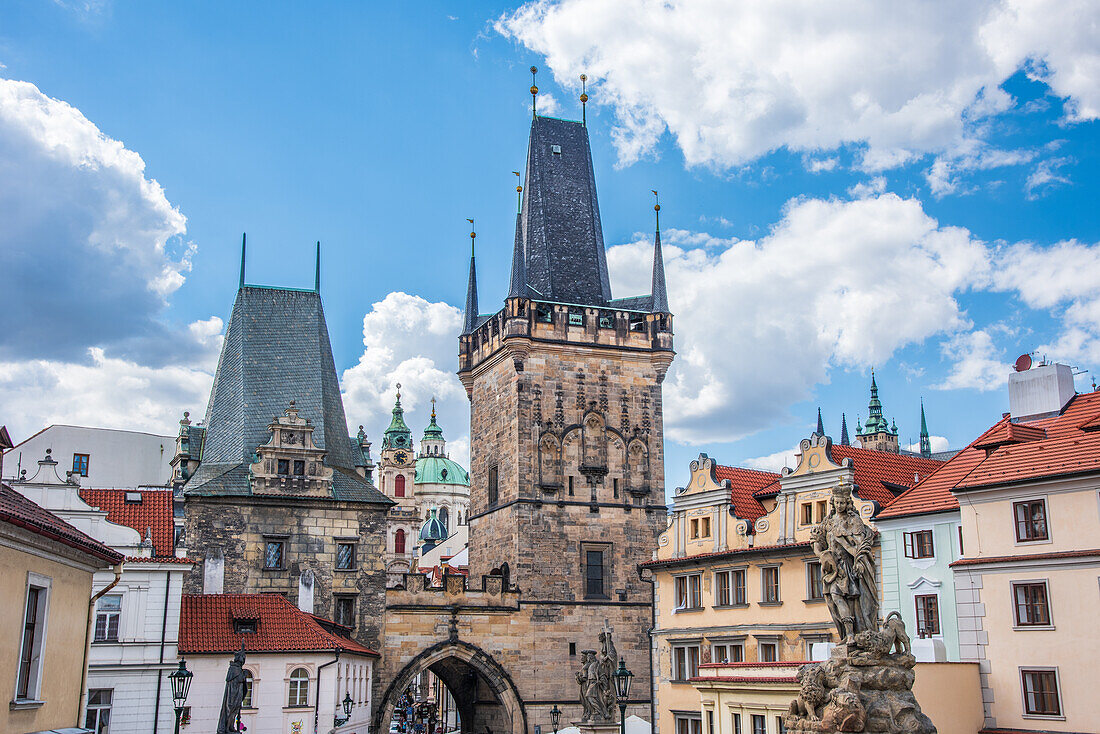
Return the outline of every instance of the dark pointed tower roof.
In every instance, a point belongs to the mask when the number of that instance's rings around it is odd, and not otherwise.
[[[580,122],[535,116],[531,126],[523,202],[515,248],[523,253],[523,287],[528,297],[555,302],[588,305],[603,305],[612,300],[589,139],[586,127]]]
[[[873,368],[871,374],[870,398],[868,406],[869,414],[862,430],[863,434],[870,434],[882,432],[889,432],[889,426],[883,415],[881,402],[878,395],[878,389]]]
[[[301,417],[311,421],[314,445],[326,451],[325,464],[334,468],[334,499],[390,502],[355,473],[356,461],[348,435],[345,413],[320,296],[316,291],[245,285],[239,289],[227,327],[205,418],[205,436],[200,465],[184,489],[187,493],[241,495],[251,494],[248,471],[257,448],[271,439],[269,425],[293,400]]]
[[[840,438],[840,445],[850,445],[850,441],[847,427],[846,422],[846,415],[842,412],[842,422]]]
[[[818,436],[825,436],[824,431],[822,415],[820,407],[818,407],[817,412],[817,422],[816,431],[815,431]]]
[[[475,241],[475,233],[471,231],[471,251],[468,286],[464,315],[464,320],[463,333],[470,333],[476,328],[478,316],[478,305],[476,275],[474,243]]]
[[[530,297],[526,283],[525,266],[525,258],[522,228],[523,223],[522,214],[517,214],[516,230],[508,296],[509,299],[519,297],[523,298]]]
[[[659,225],[659,204],[654,206],[658,214],[657,226],[655,232],[651,290],[653,302],[652,311],[658,313],[670,313],[667,294]]]
[[[923,399],[921,399],[921,415],[920,438],[920,455],[926,458],[930,458],[932,454],[930,440],[930,435],[928,430],[924,406],[923,405]]]

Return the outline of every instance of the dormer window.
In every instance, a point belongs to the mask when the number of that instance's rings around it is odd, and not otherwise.
[[[141,504],[143,501],[143,496],[141,492],[125,492],[125,502],[129,504]]]
[[[552,154],[561,156],[562,151],[561,146],[554,143],[551,147]]]
[[[238,634],[253,634],[257,632],[258,628],[258,619],[234,619],[234,632]]]

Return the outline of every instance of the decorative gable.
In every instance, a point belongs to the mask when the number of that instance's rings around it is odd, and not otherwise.
[[[851,460],[844,460],[842,464],[834,461],[831,452],[832,439],[827,436],[820,436],[815,433],[800,442],[800,460],[798,465],[792,472],[784,472],[784,476],[797,476],[811,474],[840,469],[851,466]]]
[[[313,440],[314,428],[310,420],[301,418],[293,400],[282,416],[275,418],[268,428],[272,436],[267,443],[257,448],[256,458],[250,468],[250,480],[253,494],[295,495],[303,496],[331,497],[333,469],[324,465],[325,451],[315,446]]]

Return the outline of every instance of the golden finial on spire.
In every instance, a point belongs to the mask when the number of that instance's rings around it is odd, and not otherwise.
[[[432,421],[434,422],[436,418],[436,409],[435,411],[436,403],[436,398],[433,396],[431,399],[432,406],[431,417]]]
[[[397,400],[400,400],[400,393],[401,385],[398,381],[398,383],[396,383],[396,396]]]
[[[579,98],[582,104],[582,124],[586,125],[586,104],[589,98],[586,92],[587,75],[581,73],[580,78],[582,82],[582,93]]]
[[[536,66],[531,66],[530,71],[532,75],[532,85],[530,88],[530,92],[532,96],[532,107],[533,117],[537,116],[536,107],[536,100],[538,92],[538,87],[536,86],[535,79],[538,69]]]
[[[471,242],[471,256],[473,256],[474,250],[474,242],[476,238],[476,232],[474,226],[474,219],[468,218],[466,219],[471,225],[471,230],[470,234]]]
[[[522,212],[522,197],[523,187],[521,181],[521,175],[519,171],[515,171],[511,172],[517,177],[517,183],[516,187],[517,197],[517,213]]]
[[[656,227],[659,232],[659,213],[661,208],[659,202],[659,196],[657,190],[651,190],[651,191],[655,197],[655,201],[654,210],[656,213]]]

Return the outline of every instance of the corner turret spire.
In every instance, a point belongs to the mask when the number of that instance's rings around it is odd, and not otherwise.
[[[463,334],[470,333],[476,328],[478,315],[478,306],[474,244],[476,237],[476,232],[473,227],[474,219],[466,219],[471,225],[470,237],[471,241],[471,252],[468,287],[465,308]]]
[[[391,423],[384,433],[382,449],[411,449],[411,432],[403,418],[403,408],[400,402],[400,382],[396,386],[396,396],[392,414]]]
[[[817,420],[816,433],[819,437],[824,435],[824,431],[822,415],[820,407],[818,407],[817,412]]]
[[[320,242],[317,240],[316,247],[315,274],[315,292],[319,294],[320,290]]]
[[[931,458],[931,452],[930,436],[927,425],[925,412],[923,404],[923,399],[921,399],[921,417],[920,440],[920,455],[926,458]]]
[[[850,445],[850,441],[847,427],[846,422],[846,415],[842,412],[842,422],[840,440],[840,445],[846,446]]]
[[[661,243],[659,220],[660,206],[657,190],[652,190],[656,200],[654,207],[656,222],[651,287],[651,291],[653,300],[652,311],[656,313],[670,313],[669,309]]]
[[[239,287],[244,289],[245,281],[246,245],[246,233],[242,233],[241,263],[240,268]]]

